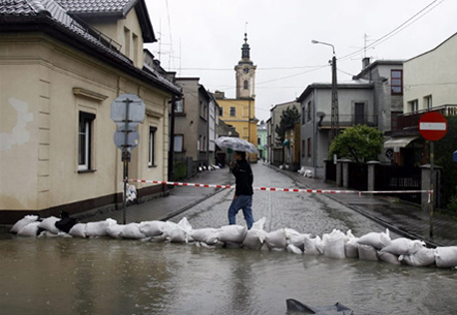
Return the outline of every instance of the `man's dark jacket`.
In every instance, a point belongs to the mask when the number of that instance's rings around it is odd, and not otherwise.
[[[236,162],[235,166],[232,171],[236,179],[236,185],[235,196],[246,195],[253,195],[253,190],[252,186],[253,180],[253,174],[250,165],[245,158],[240,160]]]

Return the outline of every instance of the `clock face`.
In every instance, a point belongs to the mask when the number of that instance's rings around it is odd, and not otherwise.
[[[247,73],[249,72],[249,68],[245,68],[243,69],[244,73],[248,74]]]

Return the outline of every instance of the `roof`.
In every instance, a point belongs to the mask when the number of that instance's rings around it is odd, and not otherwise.
[[[418,55],[407,60],[404,62],[408,62],[415,59],[427,54],[428,54],[438,49],[439,48],[454,37],[457,36],[457,33],[455,33],[449,37],[442,42],[434,48],[430,50]]]
[[[68,13],[66,9],[61,6],[57,0],[1,0],[0,11],[0,32],[35,32],[40,31],[48,34],[53,37],[86,53],[125,71],[134,76],[152,83],[174,94],[181,95],[180,88],[172,84],[166,83],[153,75],[135,67],[130,59],[121,53],[107,40],[98,32],[85,25],[83,21],[77,20]],[[108,0],[91,0],[95,2]],[[120,0],[111,0],[115,2]]]
[[[354,80],[346,82],[338,82],[337,85],[337,90],[348,89],[372,89],[374,85],[368,81],[363,79],[358,79],[360,80]],[[302,94],[297,98],[297,102],[302,102],[313,90],[318,89],[332,89],[332,83],[313,83],[309,85],[308,85]]]
[[[371,63],[363,69],[362,70],[360,73],[355,76],[354,75],[354,79],[358,79],[360,78],[366,73],[370,71],[374,68],[378,66],[383,66],[381,65],[390,66],[404,65],[402,64],[406,61],[402,60],[375,60],[375,61]]]
[[[107,17],[124,18],[132,8],[135,8],[142,30],[142,33],[144,42],[155,42],[156,39],[144,0],[56,0],[60,5],[66,9],[68,14],[83,18],[88,17]]]

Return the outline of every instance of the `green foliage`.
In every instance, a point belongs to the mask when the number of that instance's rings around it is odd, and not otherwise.
[[[434,142],[434,164],[438,165],[442,167],[442,179],[444,198],[444,202],[447,207],[447,209],[457,213],[457,163],[453,162],[452,157],[453,152],[457,150],[457,116],[446,117],[448,121],[448,131],[445,136],[440,140]]]
[[[295,123],[299,123],[300,121],[300,114],[297,108],[294,106],[290,107],[290,106],[283,110],[282,112],[279,125],[276,126],[275,131],[277,135],[276,140],[277,144],[279,145],[283,143],[285,136],[285,131],[290,128],[294,126]]]
[[[174,180],[178,180],[185,179],[187,176],[188,171],[187,162],[186,160],[175,160],[174,163],[173,167],[174,169]]]
[[[369,127],[365,125],[357,125],[341,132],[339,136],[334,139],[330,146],[329,155],[330,157],[336,154],[340,158],[347,158],[358,163],[363,163],[372,160],[377,160],[377,156],[382,152],[384,138],[382,133],[375,128]]]

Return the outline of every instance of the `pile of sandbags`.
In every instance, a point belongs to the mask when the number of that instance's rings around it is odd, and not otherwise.
[[[240,225],[227,225],[217,228],[206,228],[194,229],[185,217],[178,224],[171,221],[146,221],[138,223],[118,224],[116,220],[108,219],[102,221],[85,223],[75,223],[67,234],[57,228],[62,221],[55,217],[51,217],[40,220],[38,216],[29,215],[18,221],[10,231],[20,236],[37,237],[53,237],[60,236],[86,238],[109,237],[117,239],[137,239],[148,241],[193,244],[200,247],[213,247],[217,246],[234,247],[241,247],[254,250],[287,251],[295,254],[322,255],[334,259],[354,258],[371,261],[382,261],[398,265],[402,264],[419,267],[435,265],[441,268],[457,268],[457,246],[427,248],[424,242],[419,240],[412,240],[403,237],[392,240],[388,229],[384,232],[371,232],[359,237],[354,236],[350,229],[345,233],[339,230],[335,229],[330,233],[319,235],[304,234],[289,228],[282,228],[268,232],[264,230],[266,218],[264,217],[255,222],[250,230]]]

